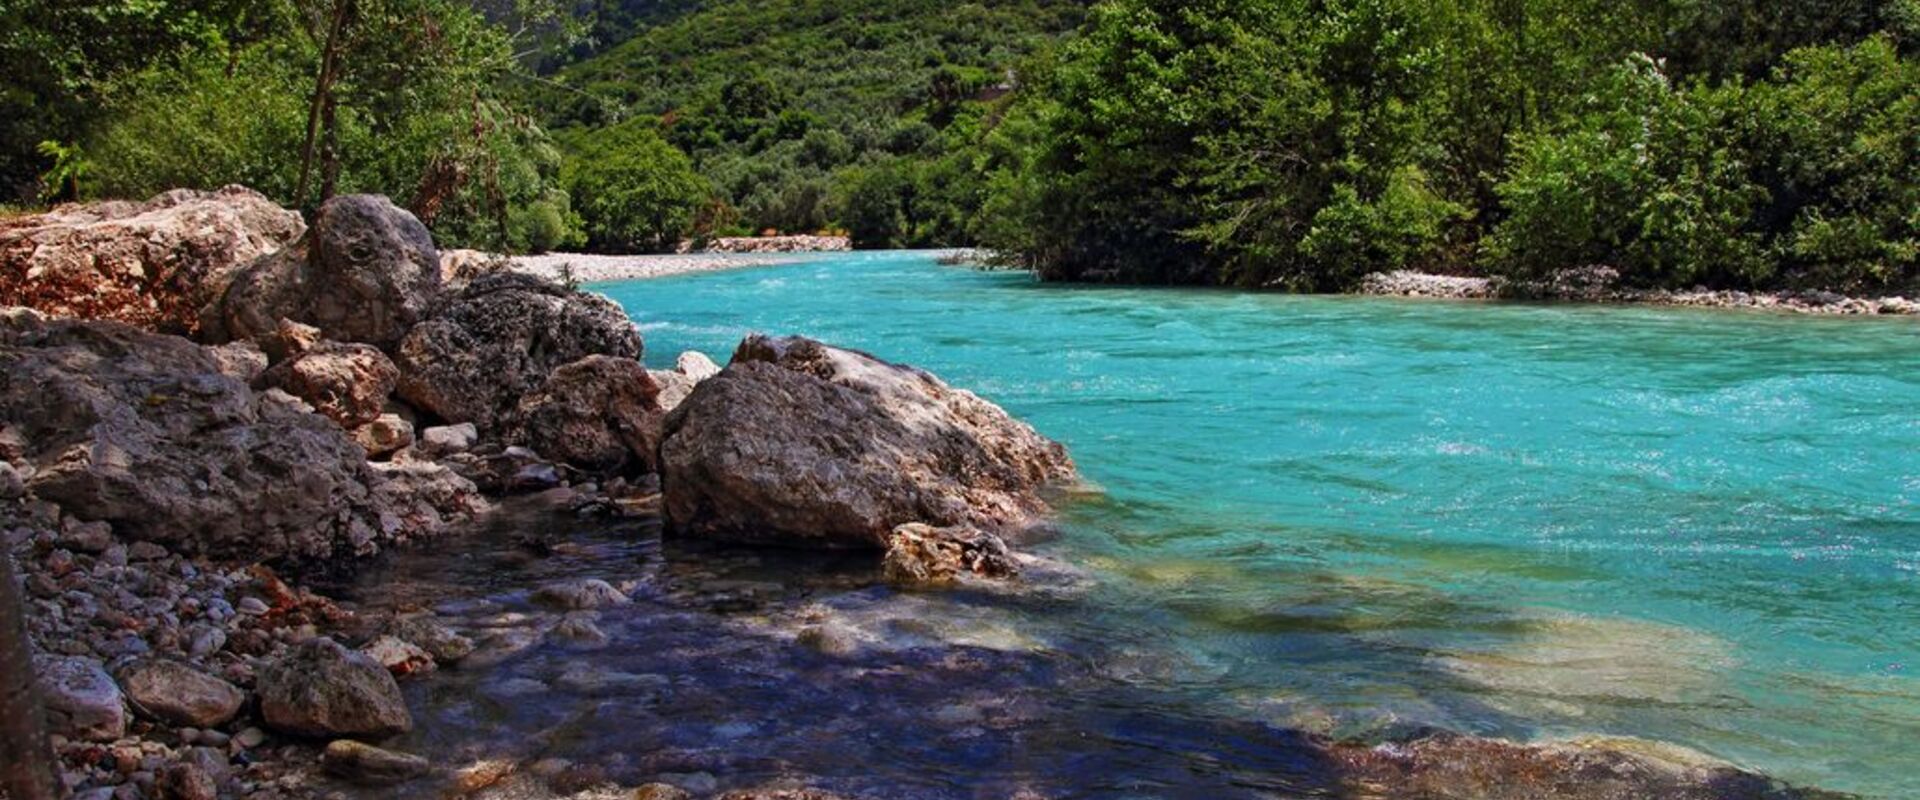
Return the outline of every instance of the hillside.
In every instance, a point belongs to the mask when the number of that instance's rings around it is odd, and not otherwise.
[[[1003,0],[955,5],[924,0],[887,0],[858,4],[811,0],[770,3],[726,0],[686,11],[687,3],[608,4],[647,14],[599,24],[600,36],[635,23],[632,37],[545,76],[528,98],[547,126],[577,155],[616,126],[622,139],[654,130],[691,157],[696,173],[716,185],[720,202],[702,213],[703,230],[811,230],[838,224],[849,226],[868,244],[931,244],[964,239],[962,214],[950,208],[951,179],[932,186],[939,163],[976,144],[986,128],[987,103],[1008,91],[1020,64],[1081,24],[1087,3],[1052,0]]]

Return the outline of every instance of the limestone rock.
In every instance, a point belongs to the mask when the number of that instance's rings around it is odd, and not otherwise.
[[[414,430],[412,424],[396,414],[381,414],[373,420],[351,431],[354,441],[362,447],[371,459],[386,456],[412,445],[414,441]]]
[[[538,278],[516,273],[492,273],[477,278],[430,319],[413,328],[396,350],[395,359],[400,368],[399,395],[411,405],[451,423],[474,423],[483,434],[506,430],[521,397],[538,389],[555,369],[595,354],[637,360],[641,354],[641,337],[619,306],[602,297],[576,292]]]
[[[459,634],[429,615],[416,615],[394,618],[385,628],[387,634],[430,652],[439,664],[452,664],[458,662],[473,652],[475,646],[472,640]]]
[[[209,336],[216,341],[245,338],[274,332],[285,318],[317,327],[327,339],[391,349],[418,322],[441,292],[440,256],[427,229],[410,213],[380,196],[353,195],[331,198],[317,211],[311,231],[293,246],[239,269],[226,293],[209,306],[202,318]]]
[[[267,558],[328,555],[338,550],[370,551],[379,537],[365,454],[336,426],[279,390],[256,393],[221,369],[209,350],[177,337],[149,334],[113,323],[37,319],[30,315],[0,314],[0,427],[21,437],[24,461],[34,467],[28,488],[83,520],[111,522],[120,537],[164,544],[179,552]]]
[[[415,644],[391,635],[386,635],[377,638],[361,648],[362,652],[380,664],[397,677],[402,677],[432,672],[437,663],[433,655]]]
[[[380,417],[398,379],[398,370],[385,354],[371,345],[324,342],[313,346],[274,365],[261,376],[259,384],[262,388],[278,388],[304,400],[317,411],[349,430],[371,423]]]
[[[199,309],[219,295],[233,271],[298,239],[306,228],[298,213],[281,208],[250,188],[231,186],[214,191],[174,190],[142,203],[114,202],[61,206],[48,213],[0,221],[0,305],[30,306],[58,316],[116,320],[151,330],[191,335],[199,328]]]
[[[521,442],[537,452],[586,471],[607,473],[628,470],[652,472],[665,413],[656,401],[661,390],[638,360],[590,355],[582,360],[555,369],[539,389],[521,399],[517,412]]]
[[[224,725],[238,714],[245,700],[245,694],[231,683],[184,664],[166,660],[151,660],[133,664],[120,672],[120,683],[128,699],[136,710],[169,724],[199,728],[212,728]]]
[[[440,463],[416,462],[383,462],[370,464],[373,505],[376,510],[378,530],[383,538],[398,542],[430,537],[445,531],[451,524],[468,519],[486,510],[490,506],[475,484]]]
[[[680,355],[673,370],[649,371],[660,388],[657,402],[663,411],[669,412],[678,407],[699,383],[719,373],[721,368],[705,355],[696,351],[689,351]]]
[[[99,742],[113,741],[125,735],[128,721],[123,693],[97,660],[81,657],[35,656],[34,667],[38,686],[47,711],[50,731],[74,739]]]
[[[270,728],[294,735],[314,737],[360,736],[381,737],[411,730],[413,722],[397,683],[387,669],[366,655],[350,651],[330,639],[322,637],[306,641],[259,671],[257,682],[262,717]]]
[[[907,585],[948,583],[969,576],[1006,579],[1018,573],[1018,565],[1011,551],[1002,539],[994,534],[963,526],[938,529],[918,522],[896,527],[890,536],[883,564],[883,573],[888,581]]]
[[[773,339],[753,335],[742,343],[727,369],[706,381],[668,418],[661,450],[665,508],[672,529],[685,535],[758,542],[883,549],[896,526],[916,521],[936,526],[969,525],[994,534],[1022,529],[1049,512],[1040,492],[1047,485],[1074,479],[1075,469],[1063,448],[974,394],[952,388],[926,372],[802,338]]]
[[[423,431],[419,437],[420,449],[429,456],[444,456],[464,453],[470,450],[477,444],[479,435],[476,427],[471,423],[463,423],[458,425],[430,427]]]

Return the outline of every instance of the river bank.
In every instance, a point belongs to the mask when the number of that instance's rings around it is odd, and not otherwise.
[[[724,260],[686,267],[720,283],[699,289],[653,281],[605,284],[621,303],[532,275],[497,269],[448,269],[420,222],[382,198],[336,197],[298,238],[242,220],[223,238],[195,221],[258,195],[167,197],[152,205],[34,228],[27,238],[104,244],[62,251],[67,281],[37,284],[35,269],[5,265],[20,295],[65,313],[0,313],[0,529],[24,579],[68,781],[89,800],[209,800],[218,797],[718,797],[727,799],[1077,797],[1117,786],[1185,797],[1256,797],[1256,789],[1365,796],[1811,797],[1730,762],[1648,745],[1549,743],[1504,711],[1498,722],[1383,705],[1367,725],[1314,723],[1326,705],[1279,699],[1301,687],[1214,685],[1216,648],[1165,648],[1196,628],[1179,619],[1185,589],[1138,593],[1100,552],[1061,546],[1087,516],[1131,504],[1085,490],[1067,450],[998,406],[921,369],[801,338],[748,335],[747,328],[813,330],[918,363],[1017,337],[1026,351],[1103,359],[1106,343],[1176,339],[1219,314],[1105,332],[1082,328],[1071,352],[1034,336],[1052,317],[1022,316],[1022,303],[1086,302],[1078,293],[1011,292],[982,298],[937,282],[1018,278],[929,268],[933,254],[882,255],[823,262],[807,282],[728,274]],[[1424,648],[1414,660],[1352,667],[1405,696],[1406,683],[1429,671],[1494,683],[1511,656]],[[1083,408],[1142,383],[1113,362],[1058,386],[1065,406]],[[1275,429],[1244,415],[1180,411],[1185,429],[1231,415],[1235,438],[1219,454]],[[1641,652],[1667,628],[1571,626]],[[1029,377],[961,368],[954,373],[998,398]],[[1369,601],[1457,607],[1436,589],[1389,588]],[[1150,429],[1108,428],[1076,439],[1116,465],[1101,441],[1131,445]],[[132,292],[89,294],[84,269],[112,266]],[[1259,597],[1266,616],[1328,605],[1328,597]],[[1514,614],[1493,629],[1567,630],[1552,618]],[[927,329],[964,315],[1011,318],[933,337]],[[1162,476],[1218,461],[1173,456],[1155,461]],[[1663,687],[1686,666],[1654,661],[1643,681]],[[1331,646],[1289,642],[1342,655],[1376,648],[1358,636]],[[648,370],[637,315],[656,352],[682,355]],[[1325,587],[1328,576],[1258,581],[1272,587]],[[1214,473],[1188,477],[1228,497],[1233,483]],[[140,245],[171,236],[195,243],[158,253]],[[1289,395],[1237,387],[1229,403]],[[1052,418],[1051,428],[1090,425],[1100,414]],[[152,260],[102,263],[105,246]],[[1190,297],[1125,315],[1178,313]],[[682,347],[683,330],[715,338]]]
[[[1899,296],[1877,297],[1850,296],[1826,291],[1792,291],[1758,292],[1698,289],[1689,291],[1636,289],[1618,285],[1618,274],[1604,267],[1569,270],[1547,280],[1535,282],[1513,282],[1480,277],[1442,275],[1407,271],[1371,274],[1363,278],[1355,293],[1365,295],[1464,300],[1511,300],[1754,310],[1827,315],[1920,315],[1920,300]]]

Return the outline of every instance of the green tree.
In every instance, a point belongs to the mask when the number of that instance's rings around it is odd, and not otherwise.
[[[695,172],[689,159],[658,135],[649,121],[635,120],[577,141],[566,166],[566,186],[585,225],[591,246],[604,250],[623,251],[668,249],[689,233],[696,214],[707,204],[712,187]]]

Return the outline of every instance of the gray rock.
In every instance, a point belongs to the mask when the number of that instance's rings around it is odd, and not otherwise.
[[[180,663],[166,660],[150,660],[135,663],[119,671],[120,684],[135,710],[168,724],[206,728],[222,726],[236,717],[245,700],[245,694],[231,683]]]
[[[315,326],[329,339],[390,349],[415,325],[441,292],[440,258],[427,229],[410,213],[379,196],[351,195],[331,198],[317,212],[311,230],[295,245],[239,269],[227,291],[202,317],[208,335],[216,341],[247,338],[274,331],[283,318]]]
[[[699,351],[685,351],[676,358],[676,371],[684,375],[696,383],[700,382],[719,374],[722,369],[710,358]]]
[[[0,221],[0,306],[29,305],[56,316],[114,320],[152,330],[191,335],[199,328],[199,310],[223,291],[234,271],[297,240],[306,229],[298,213],[282,208],[257,192],[236,185],[209,192],[174,190],[142,203],[114,202],[61,206],[48,213]]]
[[[182,553],[258,558],[329,555],[337,551],[367,552],[375,548],[382,534],[365,453],[336,426],[277,389],[258,394],[222,371],[206,349],[176,337],[149,334],[111,323],[42,319],[17,314],[0,316],[0,427],[17,432],[25,443],[23,459],[35,467],[28,487],[41,499],[57,502],[79,519],[110,522],[119,537],[165,544]]]
[[[743,341],[726,370],[704,382],[668,418],[661,450],[665,508],[672,529],[682,535],[778,544],[883,549],[896,525],[918,522],[939,526],[969,525],[989,532],[1017,531],[1036,522],[1050,511],[1040,492],[1046,485],[1074,480],[1077,472],[1063,448],[974,394],[952,388],[926,372],[801,338],[771,339],[754,335]]]
[[[420,756],[388,750],[350,740],[341,739],[330,743],[322,753],[321,760],[327,771],[337,776],[356,782],[378,785],[402,783],[428,774],[431,770],[430,762]]]
[[[429,615],[416,615],[396,618],[388,623],[385,630],[390,635],[410,643],[430,652],[438,663],[445,664],[457,663],[472,653],[475,647],[472,640],[459,634]]]
[[[128,721],[124,697],[121,690],[98,661],[85,657],[36,656],[34,660],[37,683],[48,713],[51,732],[74,739],[99,742],[113,741],[125,735]]]
[[[350,651],[326,637],[306,641],[261,669],[257,678],[261,715],[268,726],[283,733],[312,737],[366,736],[379,737],[410,731],[414,722],[394,678],[382,665],[365,655]]]
[[[424,430],[419,437],[420,449],[428,456],[443,456],[464,453],[470,450],[477,444],[479,436],[476,426],[470,422],[456,425],[431,427]]]
[[[473,422],[483,434],[508,430],[521,397],[538,389],[556,368],[596,354],[636,360],[642,353],[640,335],[619,305],[603,297],[577,292],[538,278],[516,273],[484,274],[451,299],[428,320],[412,328],[394,355],[401,370],[398,395],[415,407],[453,423]]]
[[[532,595],[532,600],[542,605],[567,610],[588,610],[626,605],[631,602],[628,597],[606,581],[595,579],[579,579],[548,583],[536,589]]]
[[[379,636],[361,648],[362,652],[380,664],[397,677],[423,674],[434,670],[437,662],[433,655],[424,649],[412,643],[391,635]]]
[[[657,401],[660,389],[640,363],[630,358],[593,356],[556,368],[538,389],[522,398],[517,406],[518,441],[543,455],[590,472],[653,471],[664,413]]]

